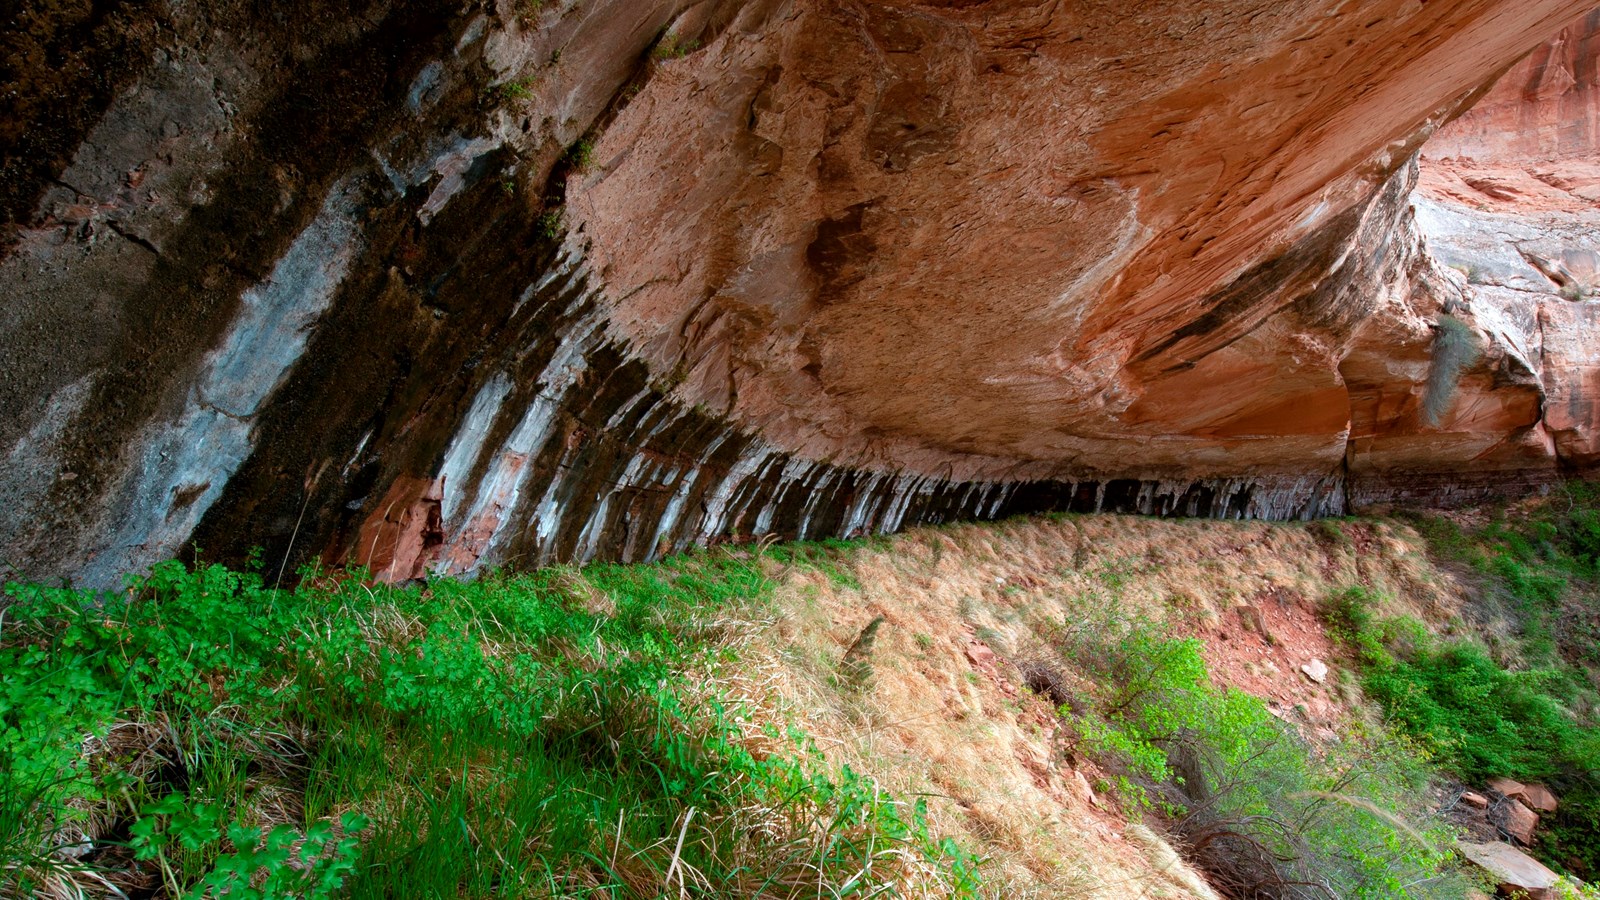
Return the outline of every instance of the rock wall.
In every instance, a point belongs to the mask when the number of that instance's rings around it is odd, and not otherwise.
[[[1461,394],[1441,429],[1458,434],[1465,462],[1482,474],[1583,471],[1600,462],[1600,394],[1600,321],[1593,302],[1600,275],[1600,165],[1596,165],[1597,65],[1600,61],[1600,11],[1577,17],[1511,68],[1469,111],[1444,127],[1422,148],[1419,189],[1412,199],[1427,256],[1443,264],[1442,272],[1461,287],[1458,315],[1475,324],[1484,358],[1463,376]],[[1433,466],[1437,453],[1422,431],[1408,438],[1404,428],[1390,428],[1386,436],[1374,438],[1368,465],[1396,464],[1404,479]],[[1393,343],[1389,332],[1371,336],[1376,349]],[[1352,462],[1352,478],[1362,465]]]
[[[1585,308],[1490,318],[1466,281],[1440,266],[1410,201],[1415,149],[1519,58],[1585,10],[1571,0],[1135,3],[602,0],[264,5],[210,0],[200,3],[36,4],[7,33],[0,296],[0,555],[18,574],[102,583],[190,547],[232,559],[258,544],[282,566],[316,555],[365,563],[389,578],[599,556],[639,560],[689,544],[766,535],[846,535],[950,518],[1058,508],[1277,518],[1342,512],[1349,502],[1445,500],[1539,482],[1593,460],[1594,411],[1583,388]],[[1438,317],[1451,310],[1482,344],[1442,422],[1421,418]]]

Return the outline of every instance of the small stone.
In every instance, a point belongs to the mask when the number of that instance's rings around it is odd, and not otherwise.
[[[1492,877],[1504,896],[1524,896],[1530,900],[1551,900],[1556,896],[1554,889],[1558,879],[1555,873],[1513,846],[1502,842],[1477,843],[1459,842],[1457,847],[1465,857]]]
[[[1477,809],[1486,809],[1488,805],[1488,799],[1484,795],[1471,791],[1464,791],[1460,798],[1460,802],[1470,807]]]
[[[1310,681],[1319,684],[1325,683],[1329,670],[1327,665],[1319,659],[1314,658],[1300,667],[1302,672]]]
[[[1246,604],[1237,607],[1236,612],[1245,630],[1254,632],[1262,636],[1265,641],[1272,643],[1271,636],[1267,628],[1265,620],[1259,608]]]
[[[973,665],[981,667],[994,664],[996,654],[986,644],[978,640],[973,640],[968,643],[965,649],[966,656]]]

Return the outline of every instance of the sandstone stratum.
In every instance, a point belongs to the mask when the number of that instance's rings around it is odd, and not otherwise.
[[[101,586],[196,545],[208,556],[362,563],[387,580],[597,558],[640,561],[701,542],[864,534],[920,523],[1056,509],[1275,519],[1307,518],[1391,505],[1447,505],[1536,489],[1600,462],[1600,361],[1596,31],[1592,0],[1237,0],[1109,3],[1044,0],[523,0],[519,2],[51,2],[23,5],[0,31],[0,298],[0,557],[14,574]]]

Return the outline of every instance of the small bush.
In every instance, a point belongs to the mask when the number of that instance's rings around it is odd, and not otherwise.
[[[1421,405],[1421,419],[1429,427],[1438,427],[1452,406],[1462,373],[1482,356],[1478,338],[1469,325],[1452,315],[1441,314],[1436,324],[1429,368]]]
[[[662,61],[682,58],[699,49],[700,41],[691,39],[685,40],[675,34],[667,33],[656,44],[651,51],[652,58],[658,61]]]
[[[1061,630],[1057,648],[1063,661],[1087,677],[1090,705],[1073,723],[1083,749],[1113,770],[1119,795],[1130,808],[1164,819],[1182,853],[1228,896],[1290,898],[1358,898],[1461,897],[1467,885],[1447,871],[1449,834],[1416,819],[1413,799],[1426,779],[1425,770],[1403,741],[1360,735],[1319,757],[1259,700],[1237,690],[1213,688],[1197,639],[1165,637],[1154,624],[1125,618],[1098,605]]]
[[[569,147],[564,156],[564,160],[574,171],[583,172],[588,170],[593,163],[594,140],[588,137],[579,140]]]
[[[505,82],[497,87],[499,98],[505,101],[519,101],[531,99],[533,95],[532,90],[537,83],[537,79],[533,77],[526,77]]]
[[[886,620],[884,616],[878,615],[867,624],[848,648],[840,663],[840,674],[845,684],[849,689],[860,692],[870,689],[873,676],[872,655],[878,631]]]
[[[539,235],[545,239],[551,241],[558,240],[562,235],[565,224],[563,211],[559,207],[547,210],[540,215],[536,222],[536,229]]]

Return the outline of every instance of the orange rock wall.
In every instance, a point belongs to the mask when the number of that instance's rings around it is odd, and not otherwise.
[[[1600,459],[1599,322],[1587,300],[1600,260],[1591,214],[1600,186],[1592,149],[1592,0],[1081,0],[548,0],[544,3],[306,0],[288,17],[229,0],[160,5],[107,0],[90,20],[30,9],[8,46],[0,167],[0,559],[26,576],[114,586],[122,574],[195,547],[238,561],[256,544],[287,567],[315,556],[366,563],[386,579],[600,557],[636,560],[715,541],[861,534],[925,522],[1052,509],[1307,518],[1380,502],[1452,502],[1542,483]],[[1474,348],[1439,401],[1435,336],[1446,315],[1465,324]],[[1472,108],[1433,145],[1456,155],[1410,163],[1441,124]]]
[[[1592,156],[1600,146],[1600,42],[1600,9],[1571,21],[1550,39],[1519,60],[1469,112],[1443,128],[1429,143],[1426,153],[1430,158],[1465,157],[1484,163],[1541,161]]]
[[[615,302],[613,319],[656,371],[680,381],[679,395],[759,429],[768,439],[809,456],[978,477],[1162,476],[1334,470],[1344,460],[1351,410],[1341,367],[1358,323],[1386,302],[1412,303],[1415,243],[1407,234],[1403,198],[1382,192],[1433,128],[1476,98],[1475,90],[1585,7],[1581,2],[1419,4],[1375,2],[1086,5],[795,2],[754,29],[729,31],[690,57],[666,63],[599,140],[594,166],[569,182],[570,210]],[[1437,300],[1421,297],[1410,333],[1419,335]]]

